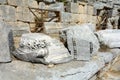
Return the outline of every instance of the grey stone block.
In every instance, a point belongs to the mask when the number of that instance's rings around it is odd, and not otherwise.
[[[56,34],[54,33],[59,33],[59,31],[63,28],[63,24],[61,23],[49,22],[44,22],[44,32],[48,34],[54,34],[52,33]]]
[[[35,22],[35,16],[31,13],[29,9],[24,7],[17,7],[16,14],[16,19],[20,21],[31,22]]]
[[[6,4],[7,2],[7,0],[0,0],[0,4]]]
[[[120,46],[120,41],[119,43],[120,39],[119,37],[120,35],[120,30],[115,30],[109,29],[107,30],[103,30],[96,32],[96,36],[97,35],[99,40],[101,43],[101,44],[105,45],[110,48],[119,48]]]
[[[72,14],[67,12],[61,12],[60,15],[61,19],[60,17],[61,22],[65,22],[63,23],[67,22],[66,23],[72,22]]]
[[[12,49],[13,51],[13,45],[12,47],[13,43],[13,39],[11,30],[9,24],[8,26],[5,22],[1,21],[0,22],[0,33],[1,37],[0,42],[0,62],[10,62],[11,60],[11,54],[10,56]]]
[[[8,4],[12,6],[23,6],[23,0],[7,0]]]
[[[13,26],[12,25],[13,36],[15,37],[19,37],[23,34],[28,33],[30,33],[30,27],[28,23],[19,22],[15,22]]]
[[[57,2],[53,4],[47,5],[45,3],[41,2],[39,4],[39,8],[42,9],[48,10],[57,11],[63,12],[64,10],[64,4],[61,2]]]
[[[15,14],[16,16],[15,8],[11,6],[7,5],[0,5],[0,14],[1,18],[5,21],[14,21],[12,22],[16,21],[16,19]]]
[[[89,25],[87,24],[83,24],[85,25],[78,25],[72,26],[66,29],[63,29],[62,34],[65,34],[63,35],[62,35],[64,40],[65,40],[66,43],[67,41],[67,45],[70,52],[73,57],[73,58],[77,58],[77,60],[90,60],[92,54],[94,54],[98,51],[99,47],[99,43],[97,38],[89,27]]]
[[[85,14],[87,9],[87,2],[86,4],[82,4],[78,3],[69,2],[66,7],[67,12],[78,14]]]

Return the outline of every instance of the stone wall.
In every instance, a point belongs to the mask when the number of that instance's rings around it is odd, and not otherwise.
[[[92,23],[96,25],[99,21],[98,18],[101,18],[95,14],[96,10],[97,9],[102,8],[105,6],[107,6],[113,8],[113,16],[115,15],[118,8],[120,8],[120,0],[98,0],[100,1],[93,0],[89,0],[85,2],[81,2],[86,0],[75,0],[77,1],[75,4],[74,0],[70,1],[71,0],[67,0],[67,3],[60,2],[56,2],[52,3],[50,2],[46,4],[44,1],[40,2],[38,2],[35,0],[0,0],[0,19],[12,25],[13,34],[15,39],[15,41],[16,45],[19,41],[21,35],[25,33],[34,32],[39,31],[40,33],[39,28],[40,27],[36,28],[36,20],[35,22],[36,17],[34,16],[36,15],[39,19],[39,22],[41,22],[41,12],[40,10],[43,10],[44,17],[48,17],[43,19],[42,24],[43,25],[39,24],[37,25],[43,28],[43,32],[55,38],[59,39],[59,31],[62,29],[67,27],[71,25],[87,23]],[[31,12],[29,8],[36,8],[32,11],[36,14],[35,15]],[[50,21],[49,21],[53,16],[58,16],[58,17],[53,19]],[[37,12],[36,9],[41,9]],[[44,11],[48,11],[46,12],[44,14]],[[58,12],[58,14],[54,13],[57,12]],[[48,12],[51,11],[53,12]],[[45,20],[47,21],[44,21]]]

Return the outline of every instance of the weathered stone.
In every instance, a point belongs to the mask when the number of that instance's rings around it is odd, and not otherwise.
[[[12,6],[16,6],[16,7],[18,6],[21,7],[19,6],[24,7],[37,8],[38,8],[38,6],[37,1],[33,0],[8,0],[8,4]]]
[[[64,28],[63,27],[62,25],[64,24],[61,23],[49,22],[44,22],[44,32],[48,34],[55,33],[59,33],[60,29]]]
[[[119,37],[120,35],[120,30],[102,30],[97,32],[96,33],[96,34],[101,44],[101,45],[105,45],[110,48],[115,48],[120,47],[120,41],[119,43],[120,39]]]
[[[22,34],[29,33],[30,32],[30,28],[28,23],[18,22],[14,23],[17,25],[12,26],[13,35],[14,37],[18,37],[22,35]]]
[[[30,22],[34,22],[35,21],[35,17],[34,16],[30,11],[28,8],[22,7],[17,7],[16,14],[16,16],[17,20],[21,21]]]
[[[114,0],[113,3],[116,4],[120,5],[120,0]]]
[[[22,6],[23,5],[23,1],[21,0],[7,0],[8,4],[14,6]]]
[[[90,5],[87,5],[86,13],[89,15],[93,15],[94,13],[94,7]]]
[[[34,23],[30,23],[29,26],[30,26],[30,30],[31,32],[35,32],[36,30],[36,24]]]
[[[86,12],[86,8],[87,4],[83,4],[70,2],[71,3],[68,3],[66,8],[67,12],[79,14],[85,14]]]
[[[87,21],[88,19],[86,14],[79,14],[78,19],[81,24],[86,23],[87,23]]]
[[[35,19],[33,14],[32,14],[28,8],[24,7],[17,7],[16,14],[16,16],[17,20],[22,21],[30,22],[34,22]]]
[[[43,0],[43,1],[49,3],[53,3],[57,1],[55,0]]]
[[[33,0],[28,0],[28,7],[33,8],[38,8],[38,4],[37,1]]]
[[[97,79],[97,75],[94,75],[93,77],[88,80],[96,80]]]
[[[67,12],[61,12],[60,15],[61,13],[60,17],[61,15],[61,22],[66,22],[67,23],[72,22],[71,18],[72,20],[72,14]]]
[[[0,64],[0,79],[3,80],[88,80],[94,75],[102,68],[106,65],[105,64],[103,60],[100,59],[102,58],[97,58],[99,59],[92,60],[88,62],[76,61],[72,61],[68,63],[63,64],[55,65],[55,67],[49,68],[47,66],[40,64],[33,64],[26,62],[24,62],[16,60],[11,62],[12,63],[4,64]]]
[[[10,62],[11,61],[11,57],[10,54],[13,49],[13,39],[11,30],[9,24],[8,26],[5,22],[1,21],[0,22],[0,33],[1,37],[0,42],[0,52],[1,50],[0,55],[0,62]]]
[[[46,4],[42,2],[39,3],[39,8],[42,9],[55,11],[62,11],[60,12],[64,11],[64,4],[60,2],[57,2],[53,4],[48,5],[44,5]]]
[[[15,14],[15,8],[11,6],[5,5],[0,5],[0,14],[1,18],[5,21],[16,21]]]
[[[46,64],[50,63],[54,63],[55,64],[60,63],[67,62],[71,60],[71,57],[68,51],[61,42],[55,39],[53,39],[50,37],[44,34],[34,33],[30,33],[32,34],[23,34],[21,39],[20,46],[14,53],[14,54],[17,58],[22,60],[24,61],[37,62]]]
[[[63,36],[63,38],[65,41],[66,43],[67,41],[67,45],[70,52],[73,57],[73,58],[77,58],[77,60],[89,60],[91,55],[92,54],[93,54],[97,52],[99,48],[99,43],[96,36],[94,34],[90,29],[88,24],[83,24],[85,25],[76,25],[66,29],[63,29],[61,33],[62,36],[61,37]]]
[[[5,0],[0,0],[0,4],[6,4],[8,2]]]
[[[106,63],[110,63],[114,58],[114,57],[113,53],[109,52],[98,52],[97,55],[98,56],[102,58],[103,58],[104,62]]]

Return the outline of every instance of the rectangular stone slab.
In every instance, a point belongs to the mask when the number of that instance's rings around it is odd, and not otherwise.
[[[9,40],[13,40],[12,39],[8,37],[11,37],[10,29],[9,26],[4,23],[5,22],[0,21],[0,62],[7,62],[11,61],[10,52],[10,46],[13,44],[9,42],[11,41]]]

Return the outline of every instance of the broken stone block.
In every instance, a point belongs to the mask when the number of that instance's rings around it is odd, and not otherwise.
[[[10,25],[7,25],[5,22],[1,21],[0,22],[0,33],[1,37],[0,42],[0,62],[10,62],[11,60],[11,56],[10,55],[13,49],[13,40],[12,33],[10,27]]]
[[[99,43],[96,36],[94,34],[92,30],[90,29],[88,24],[84,24],[82,25],[78,25],[72,26],[68,28],[64,29],[61,31],[60,30],[61,36],[62,37],[63,35],[63,38],[67,44],[65,45],[67,45],[70,52],[74,59],[75,58],[78,60],[90,60],[92,54],[94,54],[98,51],[99,47]]]
[[[15,8],[11,6],[7,5],[0,5],[0,15],[2,19],[2,20],[7,21],[11,21],[15,22],[16,20],[16,16],[15,18],[16,13],[15,12]]]
[[[30,28],[28,23],[18,22],[14,23],[17,25],[12,26],[13,36],[15,37],[19,37],[23,34],[28,33],[30,33]]]
[[[48,34],[57,33],[59,33],[60,29],[64,28],[63,27],[62,25],[64,24],[61,23],[49,22],[44,22],[44,32]]]
[[[105,45],[110,48],[119,48],[120,46],[120,41],[119,43],[120,39],[119,37],[120,35],[120,30],[115,30],[109,29],[107,30],[103,30],[96,32],[97,38],[98,36],[99,42],[102,44],[100,45]]]
[[[8,2],[5,0],[0,0],[0,4],[6,4]]]
[[[16,17],[18,21],[33,22],[35,21],[35,17],[34,16],[30,11],[28,8],[22,7],[17,7],[16,12]]]
[[[41,33],[42,34],[36,33],[32,33],[28,34],[23,34],[21,38],[20,46],[19,47],[13,54],[19,59],[25,61],[35,62],[47,64],[52,63],[56,64],[59,63],[67,62],[71,60],[72,59],[68,51],[61,42],[46,35]]]

